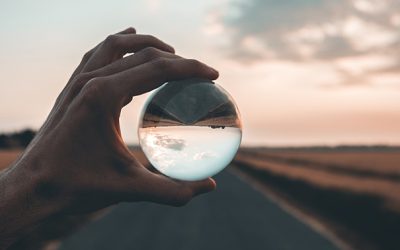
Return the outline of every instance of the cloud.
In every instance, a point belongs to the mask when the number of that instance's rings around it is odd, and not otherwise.
[[[343,83],[353,83],[355,78],[359,79],[363,78],[364,83],[368,82],[366,75],[390,72],[400,74],[400,44],[400,1],[394,0],[298,0],[292,1],[270,0],[253,0],[251,1],[238,1],[229,4],[224,12],[212,13],[209,23],[215,27],[219,27],[219,32],[229,36],[229,42],[224,47],[227,55],[231,58],[247,63],[255,63],[262,60],[284,60],[302,63],[313,62],[328,63],[347,79]],[[369,63],[370,67],[365,67],[364,58],[375,58],[380,58],[378,63]],[[345,64],[341,63],[345,59],[352,62]],[[353,67],[361,69],[355,71]]]
[[[166,135],[164,135],[156,134],[155,137],[157,139],[155,143],[156,144],[164,148],[172,149],[173,150],[178,151],[182,151],[186,145],[186,143],[184,139],[171,138],[170,136]]]

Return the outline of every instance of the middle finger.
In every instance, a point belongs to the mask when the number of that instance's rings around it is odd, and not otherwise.
[[[169,45],[160,40],[159,39],[149,35],[129,34],[117,34],[108,36],[105,40],[94,53],[81,72],[89,72],[98,69],[107,65],[123,57],[127,53],[134,53],[139,51],[147,47],[153,47],[166,52],[174,53],[174,49]]]

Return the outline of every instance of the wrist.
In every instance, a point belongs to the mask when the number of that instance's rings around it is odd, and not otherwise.
[[[62,204],[54,197],[44,195],[43,188],[48,184],[46,175],[43,171],[42,162],[32,159],[27,160],[24,156],[6,170],[0,173],[0,216],[2,220],[0,224],[0,249],[2,249],[2,244],[10,244],[15,240],[29,232],[36,226],[46,219],[60,212],[62,208]]]

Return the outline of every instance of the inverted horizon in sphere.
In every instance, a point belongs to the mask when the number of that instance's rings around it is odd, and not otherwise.
[[[239,147],[242,133],[240,128],[231,127],[219,128],[212,128],[204,126],[164,126],[160,127],[139,128],[139,137],[142,149],[152,165],[162,173],[172,178],[190,181],[202,180],[214,175],[223,170],[233,159]]]
[[[238,109],[232,97],[220,86],[206,79],[187,79],[185,80],[168,82],[155,92],[148,100],[143,109],[138,132],[141,147],[151,164],[162,173],[172,178],[189,181],[202,180],[217,174],[229,164],[237,152],[242,138],[241,121]]]

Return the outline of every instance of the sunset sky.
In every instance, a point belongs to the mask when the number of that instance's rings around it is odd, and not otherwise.
[[[164,0],[98,1],[34,1],[0,1],[0,66],[0,132],[9,132],[28,127],[39,128],[46,117],[56,98],[84,53],[109,35],[132,25],[141,33],[152,34],[174,46],[178,54],[186,57],[199,59],[217,68],[221,74],[218,83],[228,90],[237,102],[243,118],[244,130],[243,144],[277,146],[298,145],[377,144],[400,144],[400,0],[252,0],[242,1],[234,0],[170,1]],[[123,111],[121,126],[125,140],[129,143],[137,142],[137,119],[146,96],[136,97]]]

